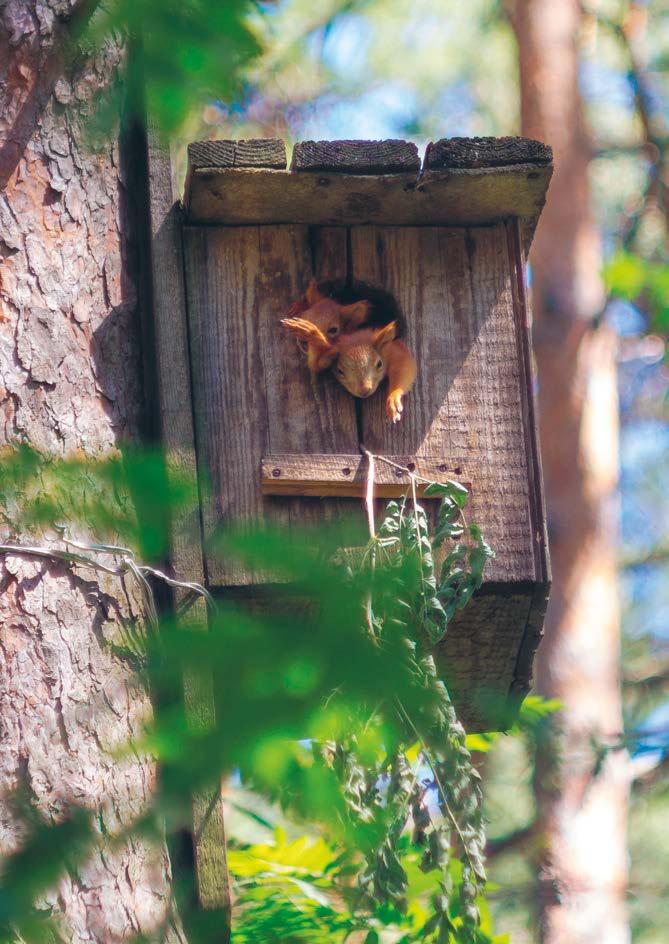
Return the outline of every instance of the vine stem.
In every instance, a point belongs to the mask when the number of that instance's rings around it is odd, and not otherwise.
[[[409,469],[383,457],[374,455],[362,445],[361,452],[367,457],[368,461],[365,501],[371,541],[375,539],[374,511],[373,507],[375,459],[392,467],[406,472],[410,478],[410,484],[414,509],[414,522],[421,565],[422,570],[423,558],[418,521],[417,481],[430,482],[417,475]],[[416,726],[398,697],[397,700],[398,707],[413,731],[421,748],[421,752],[431,770],[443,801],[444,807],[459,839],[462,848],[473,874],[478,875],[476,871],[457,820],[448,802],[446,794],[428,749]],[[371,590],[368,599],[368,621],[371,620]],[[422,592],[423,612],[425,612],[425,594]],[[466,528],[464,516],[460,508],[460,513]]]
[[[365,611],[368,630],[371,636],[375,636],[372,605],[372,584],[376,561],[376,552],[375,547],[376,533],[374,511],[374,488],[375,466],[375,455],[364,449],[368,462],[365,495],[365,504],[370,540],[370,569],[372,577],[370,588],[365,601]]]
[[[413,506],[414,506],[414,529],[419,553],[421,570],[421,578],[424,572],[424,562],[421,539],[421,535],[418,520],[418,508],[417,493],[415,477],[412,477],[411,482]],[[425,620],[426,610],[426,604],[423,580],[421,579],[422,618]]]
[[[436,769],[429,752],[416,726],[398,697],[396,696],[398,706],[415,735],[421,747],[421,752],[432,772],[443,801],[444,806],[460,841],[463,851],[472,870],[473,875],[478,876],[478,872],[474,866],[465,841],[456,818],[452,811],[446,798],[446,794],[438,776]]]
[[[0,553],[5,555],[26,556],[60,561],[85,567],[120,578],[131,572],[141,586],[146,603],[150,622],[155,626],[158,622],[158,615],[153,591],[147,577],[153,576],[172,588],[184,589],[203,597],[211,609],[215,610],[216,604],[208,590],[198,583],[174,579],[160,570],[149,565],[137,563],[135,555],[132,549],[116,545],[88,544],[76,541],[66,536],[66,530],[62,525],[57,528],[63,533],[64,549],[51,546],[0,544]],[[88,551],[96,554],[115,555],[120,556],[121,562],[119,566],[113,567],[79,551]],[[69,547],[76,547],[77,551],[68,550]]]

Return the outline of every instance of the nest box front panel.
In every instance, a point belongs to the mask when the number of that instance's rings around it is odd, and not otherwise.
[[[325,518],[342,520],[351,506],[351,500],[262,496],[260,488],[261,458],[275,454],[357,454],[358,440],[354,403],[348,394],[329,375],[312,382],[301,351],[278,323],[303,292],[311,276],[327,278],[340,275],[346,268],[346,230],[321,227],[317,233],[302,225],[275,225],[210,228],[185,228],[184,239],[193,398],[199,466],[211,477],[211,499],[202,507],[206,538],[210,538],[219,523],[262,517],[270,521],[302,525]],[[209,577],[213,584],[241,585],[253,582],[259,576],[212,555],[207,557]]]
[[[488,582],[531,582],[544,579],[541,511],[534,483],[537,472],[531,450],[533,435],[529,415],[530,383],[521,250],[515,223],[465,228],[391,226],[321,227],[290,225],[186,228],[185,247],[194,406],[200,465],[211,475],[212,497],[202,512],[208,537],[220,522],[260,517],[297,526],[325,519],[345,520],[356,501],[341,497],[322,499],[310,497],[306,485],[294,491],[304,497],[262,495],[261,467],[265,458],[280,455],[309,471],[325,460],[309,457],[358,455],[360,438],[371,450],[390,456],[408,456],[467,480],[472,488],[470,515],[483,529],[497,556],[488,566]],[[311,378],[303,354],[278,323],[301,296],[313,274],[317,279],[346,277],[379,286],[393,294],[404,314],[407,341],[417,360],[418,375],[399,423],[390,424],[385,411],[385,382],[369,400],[354,400],[329,374]],[[210,558],[210,580],[222,584],[245,584],[260,577]],[[270,470],[285,477],[285,469]]]

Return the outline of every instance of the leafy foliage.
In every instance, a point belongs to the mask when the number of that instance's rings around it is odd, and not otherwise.
[[[665,262],[648,260],[637,254],[621,250],[609,260],[604,269],[605,284],[611,294],[637,304],[643,310],[648,311],[651,330],[665,334],[669,333],[669,265]]]
[[[229,101],[241,91],[242,68],[261,52],[261,47],[249,16],[256,7],[248,0],[110,0],[98,5],[79,39],[87,46],[99,48],[116,34],[126,35],[132,42],[132,70],[124,89],[112,88],[101,112],[106,124],[113,113],[120,113],[122,96],[134,115],[143,115],[145,106],[151,122],[167,136],[181,129],[194,112],[215,99]]]
[[[143,679],[155,696],[155,713],[141,740],[126,749],[155,754],[161,766],[160,784],[151,806],[131,828],[159,835],[162,821],[171,833],[188,826],[192,793],[217,791],[221,776],[237,771],[244,783],[282,805],[295,818],[320,824],[318,838],[287,843],[280,834],[272,847],[231,851],[231,864],[240,888],[235,940],[263,939],[342,940],[354,930],[365,931],[369,943],[390,928],[404,941],[488,942],[494,939],[481,918],[484,840],[479,777],[470,759],[465,736],[430,652],[456,610],[463,607],[482,578],[482,557],[492,554],[475,526],[462,523],[467,493],[457,482],[430,486],[442,496],[435,536],[430,536],[426,511],[410,496],[389,505],[386,516],[356,565],[334,554],[341,532],[331,537],[322,529],[297,535],[257,528],[221,536],[219,550],[284,576],[267,605],[220,602],[209,615],[209,633],[194,618],[189,625],[163,617],[155,631],[133,635]],[[132,453],[96,463],[84,458],[55,461],[21,448],[2,455],[2,506],[13,532],[48,530],[65,519],[69,528],[83,524],[96,541],[114,535],[135,551],[158,552],[164,548],[165,530],[156,523],[195,500],[197,488],[167,472],[157,455]],[[15,902],[4,914],[8,941],[20,928],[25,940],[39,940],[43,930],[58,934],[47,920],[31,931],[34,901],[65,867],[77,872],[79,858],[71,853],[97,844],[95,821],[73,812],[73,820],[40,826],[40,844],[51,851],[38,870],[25,865],[34,852],[29,831],[23,848],[5,868],[1,894]],[[184,676],[198,691],[209,685],[217,704],[217,716],[195,724],[180,693]],[[24,884],[19,894],[12,885],[21,861]],[[450,545],[437,582],[435,560]],[[276,907],[274,933],[266,904],[269,896]]]

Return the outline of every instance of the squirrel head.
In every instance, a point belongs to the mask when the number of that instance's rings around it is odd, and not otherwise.
[[[358,329],[367,318],[369,313],[369,302],[362,300],[346,305],[341,305],[333,299],[321,294],[316,280],[311,278],[305,294],[306,301],[301,300],[293,305],[288,313],[290,317],[298,317],[313,324],[327,339],[333,345],[344,332]],[[315,373],[325,370],[330,367],[336,357],[335,353],[328,351],[308,337],[297,337],[298,347],[307,355],[307,363],[311,371]]]
[[[378,329],[361,329],[349,334],[341,334],[333,344],[320,329],[307,319],[295,317],[282,320],[282,325],[296,337],[305,341],[313,350],[315,359],[321,369],[333,365],[336,379],[354,396],[365,398],[373,394],[386,374],[386,362],[385,353],[387,345],[396,338],[397,326],[394,321]]]
[[[336,378],[352,395],[361,398],[367,398],[374,393],[386,374],[386,360],[384,353],[386,346],[396,338],[397,330],[396,322],[392,322],[378,329],[363,329],[348,335],[343,335],[337,345],[338,353],[333,371]]]

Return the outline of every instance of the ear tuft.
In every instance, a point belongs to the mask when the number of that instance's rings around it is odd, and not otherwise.
[[[316,279],[313,276],[310,280],[305,293],[307,303],[311,307],[323,298],[322,294],[320,293]]]
[[[366,300],[360,300],[347,305],[340,306],[340,311],[345,324],[347,328],[358,328],[369,318],[370,303]]]
[[[374,345],[380,350],[389,343],[396,339],[397,335],[397,325],[396,321],[393,321],[388,324],[378,329],[374,333]]]

